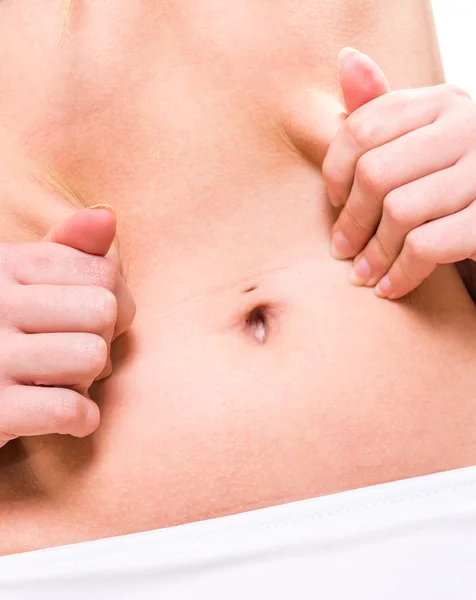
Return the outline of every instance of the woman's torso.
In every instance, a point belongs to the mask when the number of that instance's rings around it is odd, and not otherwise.
[[[332,215],[319,169],[298,151],[296,111],[314,91],[321,92],[315,131],[325,131],[327,102],[336,91],[335,55],[343,45],[353,45],[371,53],[385,68],[393,85],[400,87],[437,83],[440,76],[431,23],[422,2],[407,0],[395,7],[392,2],[237,2],[231,7],[214,0],[189,3],[178,0],[144,5],[124,1],[74,6],[68,32],[60,46],[57,36],[59,19],[37,2],[28,8],[20,3],[4,7],[6,36],[0,44],[1,72],[9,93],[0,103],[1,125],[19,173],[29,173],[32,158],[37,166],[31,189],[48,195],[54,179],[57,191],[44,214],[68,210],[59,199],[62,190],[88,202],[109,202],[117,208],[123,264],[139,310],[132,331],[114,348],[116,374],[91,392],[101,409],[101,429],[85,440],[55,436],[18,441],[3,454],[4,491],[0,493],[1,554],[172,525],[406,477],[475,464],[476,382],[472,372],[476,347],[475,311],[452,267],[441,269],[405,302],[379,301],[370,290],[352,288],[347,282],[348,265],[331,260],[328,248]],[[19,198],[7,207],[6,237],[20,239],[27,212],[39,226],[48,219],[22,209]],[[21,52],[14,46],[22,35],[29,46]],[[41,184],[41,173],[50,172],[48,187]],[[267,321],[264,343],[261,337],[263,313]],[[9,203],[17,190],[13,175]]]

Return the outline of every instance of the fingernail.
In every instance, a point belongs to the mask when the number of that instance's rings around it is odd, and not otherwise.
[[[113,366],[112,361],[110,357],[108,357],[108,359],[103,371],[95,380],[95,382],[98,382],[103,380],[109,377],[113,372]]]
[[[111,211],[111,212],[115,212],[115,210],[113,206],[112,205],[103,203],[104,204],[99,204],[93,205],[88,208],[93,209],[103,209]]]
[[[113,366],[111,358],[109,357],[107,361],[105,369],[105,373],[104,375],[105,377],[109,377],[113,372]]]
[[[332,191],[328,189],[328,197],[331,204],[336,208],[340,208],[344,203],[340,197],[338,196]]]
[[[341,208],[344,206],[345,202],[342,198],[333,196],[329,196],[330,200],[331,203],[334,208]]]
[[[393,287],[388,276],[384,276],[375,287],[374,291],[377,296],[381,298],[389,297],[393,292]]]
[[[346,259],[352,256],[353,252],[352,246],[347,239],[341,232],[337,231],[332,235],[331,253],[332,257],[338,260]]]
[[[87,410],[86,419],[91,433],[95,431],[99,425],[100,420],[100,416],[99,407],[92,401],[88,403]]]
[[[350,55],[353,54],[360,54],[360,52],[354,48],[350,47],[345,47],[339,52],[337,61],[338,63],[338,68],[340,69],[345,58]]]
[[[349,281],[352,285],[361,286],[366,285],[370,278],[372,273],[370,265],[365,257],[360,257],[354,264],[351,272],[349,277]]]

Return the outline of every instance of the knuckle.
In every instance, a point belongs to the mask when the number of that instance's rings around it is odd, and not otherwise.
[[[470,94],[465,90],[459,86],[451,83],[444,83],[441,88],[443,93],[448,99],[450,101],[455,97],[467,99],[470,98]]]
[[[406,253],[409,260],[416,259],[416,260],[423,259],[427,256],[428,252],[428,246],[424,237],[417,228],[408,234],[405,241]]]
[[[347,135],[357,147],[364,150],[372,147],[376,144],[378,137],[378,129],[372,119],[366,118],[362,115],[353,114],[348,118],[344,125],[347,129]]]
[[[399,190],[388,193],[384,200],[383,206],[383,210],[390,222],[398,226],[409,226],[412,220],[411,217],[411,204],[409,199],[405,192]]]
[[[95,302],[95,311],[100,323],[101,329],[110,329],[114,327],[117,320],[118,310],[118,306],[116,297],[113,292],[106,288],[97,288]]]
[[[474,141],[476,137],[476,106],[473,105],[472,112],[465,120],[464,124],[462,128],[465,133],[463,139],[463,143],[467,144],[471,150],[472,154],[474,151]]]
[[[356,177],[361,185],[366,189],[371,189],[378,192],[384,188],[385,182],[386,166],[378,152],[368,152],[361,157],[357,164],[356,171]]]

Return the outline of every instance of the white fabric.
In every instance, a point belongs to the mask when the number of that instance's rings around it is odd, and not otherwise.
[[[10,556],[0,559],[0,599],[5,600],[77,600],[165,599],[170,600],[198,599],[321,600],[476,600],[476,466],[381,485],[170,528]]]

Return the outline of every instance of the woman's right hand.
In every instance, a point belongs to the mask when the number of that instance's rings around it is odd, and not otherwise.
[[[129,327],[135,315],[135,304],[120,273],[119,266],[109,253],[116,233],[116,216],[109,207],[100,206],[79,211],[51,230],[42,242],[0,244],[0,447],[16,437],[56,433],[83,437],[93,432],[99,424],[99,408],[88,396],[88,389],[95,380],[109,376],[112,369],[109,353],[110,343]]]

